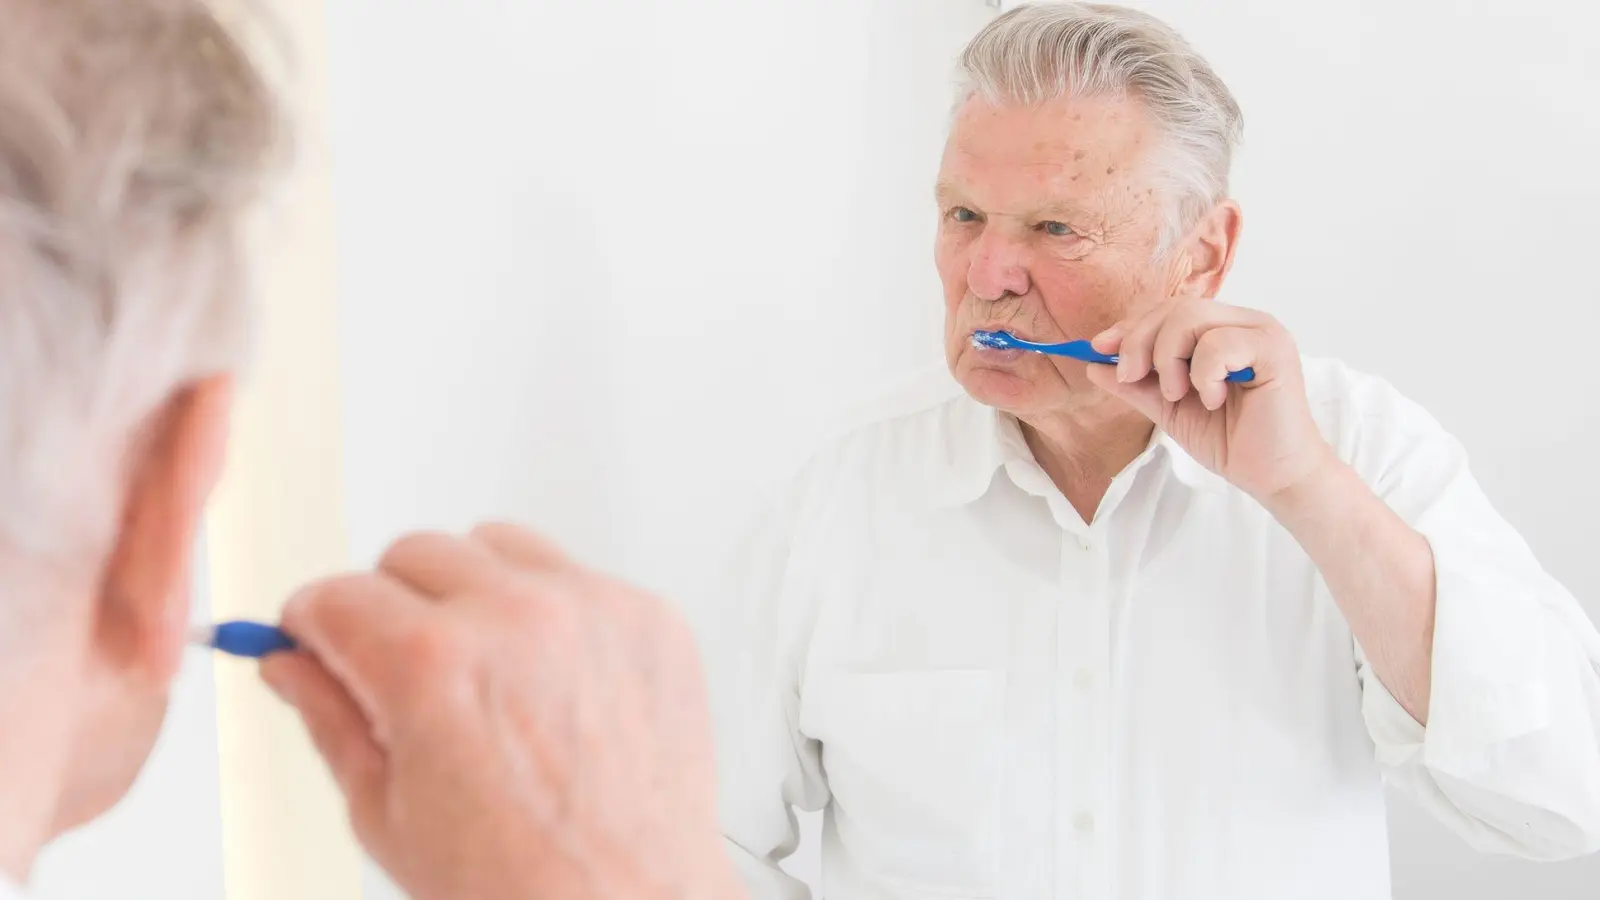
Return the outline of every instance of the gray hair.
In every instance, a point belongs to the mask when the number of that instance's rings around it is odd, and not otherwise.
[[[242,244],[249,210],[268,177],[285,160],[282,121],[276,96],[238,37],[205,0],[0,0],[0,550],[50,556],[102,548],[114,533],[130,457],[137,451],[141,427],[186,383],[242,365],[249,330]]]
[[[1242,136],[1242,113],[1230,91],[1206,61],[1173,28],[1145,13],[1119,6],[1070,2],[1023,5],[998,16],[969,43],[959,60],[960,103],[977,96],[993,104],[1034,105],[1069,96],[1130,96],[1138,99],[1153,116],[1165,137],[1155,173],[1172,208],[1157,249],[1168,249],[1216,203],[1227,195],[1232,156]]]

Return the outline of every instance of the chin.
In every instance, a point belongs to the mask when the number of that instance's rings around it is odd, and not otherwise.
[[[1009,412],[1031,408],[1040,391],[1035,381],[1016,369],[1008,366],[992,366],[976,364],[960,359],[952,369],[952,373],[956,380],[973,399],[985,405]]]

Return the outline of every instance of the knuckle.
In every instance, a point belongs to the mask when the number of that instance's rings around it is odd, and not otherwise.
[[[1185,324],[1192,324],[1206,319],[1214,315],[1215,305],[1212,301],[1196,298],[1183,298],[1173,308],[1169,317],[1174,322]]]
[[[436,550],[439,546],[452,540],[449,536],[439,532],[420,531],[405,534],[391,542],[380,556],[377,568],[381,570],[394,568]]]
[[[468,629],[456,621],[442,617],[430,617],[430,621],[409,629],[400,640],[399,652],[405,654],[416,674],[437,677],[458,671],[468,666],[472,661],[474,641]]]
[[[594,576],[581,575],[574,578],[549,579],[541,584],[531,594],[532,600],[528,608],[538,621],[541,627],[559,634],[572,634],[581,630],[590,618],[604,614],[610,609],[612,596],[606,584]]]
[[[1213,355],[1226,346],[1237,343],[1237,336],[1231,333],[1226,329],[1215,329],[1202,334],[1197,341],[1194,356],[1196,360]]]
[[[1182,311],[1174,321],[1173,332],[1176,339],[1192,339],[1213,329],[1216,321],[1214,310],[1198,309]]]
[[[476,524],[468,533],[469,538],[492,540],[508,537],[517,537],[525,534],[525,530],[511,523],[497,520],[486,520]]]
[[[566,592],[554,592],[552,596],[528,611],[529,624],[545,640],[555,643],[564,644],[578,640],[589,626],[590,613],[583,604],[574,600],[573,595]]]
[[[1153,314],[1145,314],[1129,320],[1127,332],[1129,338],[1149,337],[1160,324],[1160,317]]]
[[[1188,373],[1190,366],[1188,361],[1174,355],[1165,355],[1155,361],[1155,368],[1164,375],[1169,375],[1175,377],[1181,377]]]
[[[330,614],[339,611],[354,599],[371,592],[373,576],[366,573],[346,573],[323,578],[304,587],[286,603],[281,616],[281,623],[291,631],[304,629],[318,624]]]
[[[1251,311],[1254,318],[1254,325],[1257,329],[1274,336],[1287,336],[1288,332],[1287,327],[1278,319],[1269,313],[1258,311]]]
[[[545,577],[538,575],[519,575],[510,580],[502,602],[493,605],[505,623],[520,630],[544,634],[571,634],[577,630],[577,624],[592,601],[582,584],[568,584],[568,579]]]
[[[1261,310],[1249,309],[1248,312],[1262,327],[1281,328],[1282,324],[1278,318],[1272,314]]]

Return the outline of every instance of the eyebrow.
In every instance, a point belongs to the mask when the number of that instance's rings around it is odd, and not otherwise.
[[[1028,212],[1029,217],[1061,220],[1065,222],[1096,216],[1095,212],[1079,205],[1056,201],[1042,204]],[[959,204],[962,197],[967,195],[953,182],[942,179],[935,184],[935,200],[941,206]]]
[[[954,202],[961,192],[951,181],[941,179],[936,182],[934,194],[937,203],[944,205]]]

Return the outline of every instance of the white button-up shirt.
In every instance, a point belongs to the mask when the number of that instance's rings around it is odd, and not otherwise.
[[[1384,383],[1329,362],[1306,361],[1309,396],[1323,433],[1374,490],[1432,543],[1438,573],[1430,722],[1421,727],[1377,680],[1308,555],[1262,508],[1160,435],[1112,484],[1092,522],[1085,523],[1034,461],[1015,420],[969,400],[953,383],[831,446],[791,483],[738,567],[737,599],[748,613],[739,668],[716,673],[732,692],[718,699],[723,823],[731,848],[757,900],[809,894],[777,867],[798,841],[793,809],[824,810],[822,895],[828,898],[1003,898],[1017,900],[1376,900],[1390,896],[1382,777],[1396,782],[1476,847],[1547,859],[1585,853],[1600,845],[1600,637],[1569,593],[1543,571],[1524,542],[1493,509],[1468,471],[1464,450],[1431,418]]]

